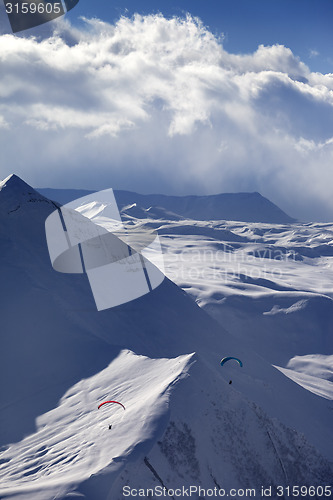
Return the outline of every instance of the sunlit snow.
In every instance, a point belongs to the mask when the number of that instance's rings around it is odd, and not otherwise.
[[[0,497],[18,500],[48,500],[80,497],[89,500],[121,500],[124,484],[139,488],[165,485],[169,489],[195,484],[208,488],[257,488],[257,499],[261,485],[331,485],[333,479],[330,435],[332,426],[333,224],[289,222],[281,224],[215,220],[195,220],[177,215],[177,207],[165,209],[156,194],[156,205],[149,208],[128,202],[121,212],[125,230],[142,232],[157,231],[161,243],[167,279],[152,292],[120,306],[97,312],[86,276],[59,273],[52,269],[45,238],[45,220],[57,207],[14,175],[0,184],[0,234],[2,249],[0,263],[1,323],[0,348],[1,390],[0,423]],[[82,209],[101,224],[108,207],[91,205]],[[220,361],[224,356],[237,356],[244,366],[229,363],[221,368]],[[126,409],[111,404],[97,407],[104,400],[119,400]],[[237,214],[244,213],[243,197],[238,197]],[[115,293],[122,283],[110,283]]]
[[[56,408],[37,418],[37,428],[35,433],[12,445],[0,455],[2,464],[0,494],[23,491],[32,484],[34,490],[53,487],[66,486],[80,482],[108,466],[108,470],[117,470],[137,445],[153,438],[159,418],[168,410],[168,399],[170,386],[187,371],[191,355],[183,356],[173,359],[159,359],[153,360],[124,350],[108,367],[89,379],[84,379],[69,389],[64,395]],[[98,404],[107,399],[118,400],[124,404],[125,410],[117,405],[109,405],[98,409]]]

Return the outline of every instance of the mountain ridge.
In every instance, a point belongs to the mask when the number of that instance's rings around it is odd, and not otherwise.
[[[86,276],[57,273],[52,269],[45,240],[45,219],[56,207],[53,202],[31,203],[25,195],[31,189],[26,184],[15,194],[8,181],[6,190],[0,191],[0,232],[2,255],[0,262],[1,333],[0,350],[1,389],[0,428],[1,432],[0,465],[0,494],[2,498],[50,499],[84,495],[87,500],[121,499],[123,486],[129,484],[154,487],[159,476],[169,489],[197,484],[210,489],[218,484],[226,488],[257,487],[273,484],[326,484],[332,480],[332,472],[329,461],[332,453],[326,438],[331,423],[327,401],[308,392],[289,380],[249,346],[244,346],[191,299],[188,294],[168,279],[147,295],[112,309],[97,312]],[[100,413],[96,403],[106,398],[121,398],[126,407],[126,414]],[[243,369],[230,365],[221,370],[220,357],[231,353],[243,359]],[[22,195],[21,209],[9,213],[1,207],[1,197],[13,200]],[[187,373],[181,366],[189,356],[195,353]],[[143,415],[142,402],[152,393],[153,397]]]
[[[124,190],[118,190],[114,189],[114,193],[120,211],[124,210],[126,206],[130,206],[134,204],[146,211],[152,207],[161,208],[182,217],[198,220],[230,220],[250,222],[285,223],[292,223],[296,221],[280,209],[280,208],[257,192],[251,193],[224,193],[212,195],[190,195],[180,196],[153,194],[141,194]],[[36,188],[41,194],[62,204],[65,204],[78,198],[94,192],[89,190],[81,190],[42,188]]]

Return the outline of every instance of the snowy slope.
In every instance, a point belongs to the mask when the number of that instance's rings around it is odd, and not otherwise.
[[[281,223],[290,223],[294,220],[273,203],[259,193],[226,193],[204,196],[170,196],[158,194],[146,195],[127,191],[115,190],[115,196],[120,210],[131,215],[133,211],[133,205],[143,213],[149,209],[153,210],[152,217],[158,216],[171,220],[168,211],[181,217],[199,220],[218,220],[222,219],[239,221]],[[64,189],[55,189],[45,188],[37,190],[43,195],[62,204],[91,193],[92,191]],[[143,216],[137,213],[133,216],[141,218]]]
[[[274,364],[289,370],[284,372],[316,394],[320,393],[329,399],[333,398],[331,377],[326,375],[332,373],[333,330],[333,224],[305,224],[277,225],[234,223],[229,222],[201,224],[201,237],[197,235],[197,226],[193,227],[192,237],[190,229],[181,234],[173,221],[167,223],[161,221],[160,226],[164,235],[164,257],[168,276],[189,292],[197,302],[243,343],[253,348],[262,356]],[[239,242],[236,238],[240,236],[244,239]]]
[[[273,366],[272,352],[267,345],[263,347],[263,332],[246,341],[246,329],[234,328],[235,317],[229,320],[233,308],[226,307],[226,322],[232,335],[189,297],[194,297],[205,307],[217,305],[213,312],[222,323],[218,301],[235,295],[229,281],[220,287],[221,277],[213,274],[213,264],[205,260],[193,263],[187,252],[202,250],[213,245],[224,253],[236,253],[247,245],[255,247],[249,233],[237,224],[206,223],[211,236],[173,234],[175,219],[170,222],[145,219],[144,223],[171,228],[162,235],[169,276],[189,291],[190,296],[168,280],[146,296],[113,309],[97,312],[85,276],[57,274],[51,267],[45,241],[44,222],[55,206],[16,177],[9,177],[0,190],[0,276],[1,322],[0,351],[1,383],[0,430],[0,494],[1,498],[36,499],[69,498],[75,496],[93,500],[123,499],[123,486],[146,487],[164,484],[169,489],[193,484],[208,488],[258,488],[262,485],[308,484],[323,485],[332,483],[332,447],[330,443],[332,403],[296,384]],[[273,300],[266,283],[245,283],[242,290],[235,298],[246,299],[262,295]],[[121,399],[127,408],[122,413],[113,409],[106,415],[95,408],[104,397]],[[237,355],[244,361],[243,369],[230,363],[222,369],[219,362],[224,355]],[[241,303],[237,313],[249,322],[252,312]],[[292,316],[294,312],[264,315],[273,323],[282,315]],[[329,319],[330,297],[325,295],[323,309]],[[275,301],[265,312],[275,311],[274,304],[289,310],[289,305]],[[203,270],[204,276],[191,276],[190,267]],[[279,359],[284,359],[287,347],[283,346]],[[296,291],[321,298],[322,294]],[[315,318],[311,312],[302,325]],[[285,289],[282,278],[275,286]],[[220,230],[221,240],[211,238]],[[301,324],[303,308],[297,308]],[[288,276],[296,277],[287,266]],[[326,322],[321,325],[324,336]]]
[[[162,359],[154,360],[141,356],[137,356],[129,351],[122,351],[105,369],[93,376],[82,380],[70,388],[61,399],[57,407],[36,419],[36,432],[11,447],[2,454],[2,472],[4,476],[1,486],[2,493],[17,493],[32,490],[35,498],[51,498],[63,490],[74,489],[77,484],[107,467],[109,473],[115,474],[128,457],[136,453],[138,448],[144,449],[159,429],[167,410],[170,387],[184,372],[191,356],[183,356],[173,359]],[[122,401],[126,405],[125,410],[119,405],[107,405],[97,409],[97,404],[109,398],[111,393],[114,399]]]

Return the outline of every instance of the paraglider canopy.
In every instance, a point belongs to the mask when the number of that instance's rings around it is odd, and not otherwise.
[[[125,406],[121,403],[116,401],[106,401],[102,402],[100,405],[99,403],[98,409],[105,404],[110,403],[114,403],[118,404],[123,407],[124,411],[125,410]]]
[[[221,361],[220,363],[222,367],[226,362],[228,362],[230,360],[236,360],[239,364],[241,368],[243,365],[242,361],[239,359],[235,357],[224,357]]]

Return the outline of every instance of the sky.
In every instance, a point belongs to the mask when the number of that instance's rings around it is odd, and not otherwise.
[[[36,28],[12,35],[3,4],[0,4],[0,179],[14,172],[35,187],[102,189],[111,187],[144,193],[185,194],[213,194],[223,192],[258,191],[292,216],[305,221],[333,221],[333,33],[332,27],[333,4],[332,0],[214,0],[126,1],[80,0],[79,4],[63,17]]]

